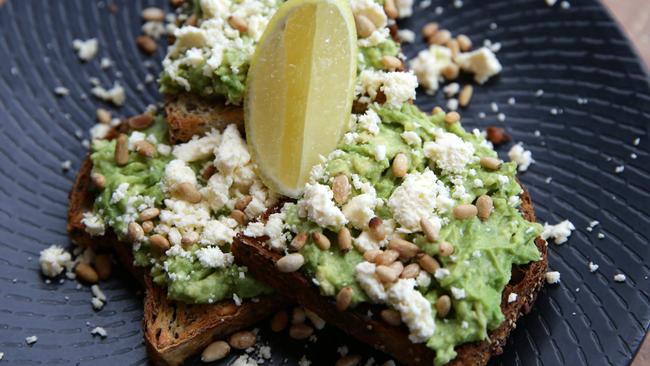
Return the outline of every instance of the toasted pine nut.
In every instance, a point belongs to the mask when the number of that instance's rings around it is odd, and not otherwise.
[[[400,68],[402,64],[401,60],[394,56],[386,55],[381,58],[381,60],[384,70],[393,71]]]
[[[395,282],[398,278],[399,277],[399,273],[392,268],[388,266],[384,265],[380,265],[376,267],[375,273],[377,277],[381,282],[386,283],[391,283]]]
[[[279,332],[283,330],[287,327],[289,319],[288,315],[286,311],[279,311],[272,317],[271,322],[271,330],[274,332]]]
[[[299,251],[306,243],[308,238],[308,234],[305,232],[299,232],[293,239],[290,244],[290,249],[293,251]]]
[[[460,116],[458,112],[452,111],[446,114],[444,119],[446,123],[451,124],[456,123],[460,121]]]
[[[449,313],[451,306],[451,300],[449,296],[447,295],[443,295],[438,298],[438,299],[435,304],[437,313],[442,318],[446,317]]]
[[[114,158],[116,165],[120,166],[127,165],[129,157],[128,144],[128,138],[126,134],[120,134],[117,138],[115,147]]]
[[[420,271],[420,266],[416,263],[411,263],[404,268],[400,276],[400,278],[404,278],[406,279],[411,278],[415,278],[419,275]]]
[[[183,25],[195,26],[198,25],[199,18],[198,17],[196,14],[192,14],[191,16],[187,18]]]
[[[306,316],[310,321],[314,327],[314,328],[319,329],[317,330],[323,329],[326,324],[325,320],[322,319],[319,315],[312,311],[306,308],[305,307],[305,312]]]
[[[379,265],[388,265],[394,262],[399,256],[399,252],[396,251],[391,249],[388,249],[377,256],[375,260],[375,263]]]
[[[149,8],[145,8],[142,12],[141,15],[144,21],[158,21],[160,22],[164,20],[165,16],[165,14],[163,10],[159,8],[155,7],[147,7]]]
[[[196,242],[198,241],[199,237],[198,233],[192,231],[182,236],[181,241],[181,245],[185,248],[187,248],[192,245]]]
[[[396,19],[398,15],[398,10],[397,8],[394,0],[384,0],[384,11],[389,19]]]
[[[392,164],[391,169],[394,176],[400,178],[404,177],[407,174],[409,162],[407,156],[403,153],[398,153],[394,158]]]
[[[438,115],[436,114],[444,113],[444,110],[439,106],[435,106],[432,110],[432,115]]]
[[[438,30],[434,35],[428,38],[429,44],[443,45],[447,43],[451,38],[451,32],[445,29],[441,29],[443,30]]]
[[[347,200],[351,190],[351,187],[349,183],[348,178],[345,174],[340,174],[334,178],[332,185],[333,196],[336,203],[341,204],[345,203]]]
[[[248,220],[248,218],[244,212],[236,209],[232,211],[230,216],[237,221],[239,225],[243,226],[247,224]]]
[[[382,219],[376,216],[371,219],[370,220],[368,224],[369,228],[369,232],[373,239],[378,240],[376,241],[381,241],[385,239],[386,235],[383,225],[383,223]]]
[[[230,336],[228,343],[235,349],[243,350],[253,346],[256,342],[256,335],[251,331],[240,331]]]
[[[367,17],[359,14],[354,16],[358,37],[363,39],[369,37],[376,29],[376,27],[372,21]]]
[[[400,313],[392,309],[385,309],[380,312],[380,314],[381,318],[388,324],[392,326],[399,326],[402,322]]]
[[[107,124],[111,123],[112,117],[111,112],[107,110],[102,108],[98,108],[96,111],[96,117],[98,122],[103,124]]]
[[[459,44],[457,40],[453,38],[452,38],[446,43],[446,47],[448,47],[451,51],[451,53],[452,57],[456,57],[460,52],[460,49]]]
[[[235,204],[234,208],[241,211],[244,211],[248,206],[253,199],[254,198],[250,195],[246,195],[238,200]],[[214,165],[209,165],[212,166]]]
[[[143,157],[147,157],[149,158],[154,156],[156,151],[156,149],[150,142],[145,140],[142,140],[135,143],[135,149],[138,154]]]
[[[170,3],[172,7],[176,8],[181,6],[186,1],[184,0],[170,0]]]
[[[417,256],[417,262],[421,268],[422,269],[431,274],[434,274],[436,269],[440,268],[440,264],[434,258],[427,254],[423,253],[422,253]]]
[[[130,221],[127,228],[127,233],[130,240],[135,243],[140,241],[144,239],[144,231],[142,227],[136,222],[134,221]]]
[[[313,333],[314,329],[310,326],[306,324],[302,323],[303,324],[295,324],[290,327],[289,332],[290,337],[294,339],[301,340],[309,338]]]
[[[327,250],[329,249],[331,245],[330,241],[327,237],[327,236],[319,232],[316,232],[312,233],[312,239],[317,246],[322,250]]]
[[[216,171],[216,167],[212,164],[210,164],[206,167],[205,167],[201,174],[201,176],[204,180],[208,181],[214,174]],[[235,205],[235,208],[237,208],[237,205]]]
[[[228,18],[228,22],[230,26],[237,30],[241,33],[246,33],[248,29],[248,25],[244,19],[238,16],[233,15]]]
[[[472,42],[469,37],[463,34],[461,34],[456,37],[461,51],[465,52],[469,51],[472,47]]]
[[[444,257],[452,255],[454,251],[454,247],[451,243],[443,241],[439,243],[439,247],[438,252],[439,255]]]
[[[99,278],[97,273],[94,268],[87,264],[82,262],[80,262],[74,269],[76,275],[78,279],[82,280],[84,282],[92,284],[97,283]]]
[[[352,247],[352,240],[350,231],[346,227],[342,227],[339,231],[337,235],[337,242],[340,250],[344,252],[345,252],[349,251]]]
[[[466,84],[461,90],[458,97],[459,104],[461,107],[465,107],[469,105],[470,102],[473,95],[473,86],[469,84]]]
[[[348,355],[341,357],[335,364],[335,366],[357,366],[361,361],[361,356],[357,355]]]
[[[295,307],[293,310],[292,315],[291,324],[300,324],[305,322],[306,318],[306,313],[304,308],[300,307]]]
[[[215,361],[220,360],[227,356],[229,354],[231,347],[227,342],[219,340],[221,341],[216,341],[208,345],[203,351],[201,355],[201,361],[206,363]]]
[[[426,237],[429,242],[434,242],[438,240],[438,234],[439,234],[438,230],[431,222],[431,221],[425,218],[420,219],[420,225]]]
[[[377,249],[373,249],[366,251],[363,255],[365,261],[373,263],[376,261],[377,257],[383,253],[381,250]]]
[[[460,72],[459,66],[453,63],[452,63],[444,67],[441,71],[441,73],[446,80],[455,80],[458,76]]]
[[[99,254],[95,256],[94,265],[97,273],[100,280],[105,280],[111,277],[112,269],[112,263],[110,255],[103,254]]]
[[[170,248],[170,244],[168,240],[168,239],[161,235],[157,234],[150,236],[150,242],[151,246],[160,252],[164,253],[166,251]]]
[[[426,24],[425,24],[423,28],[422,29],[422,34],[425,39],[428,39],[434,36],[436,32],[437,32],[439,28],[439,24],[435,22],[431,22]]]
[[[153,208],[148,208],[140,212],[138,219],[140,221],[146,221],[151,220],[155,218],[160,214],[160,210],[158,208],[152,207]]]
[[[157,48],[157,44],[155,40],[151,37],[147,35],[141,35],[136,38],[136,43],[141,50],[147,54],[151,55],[152,54],[156,52]]]
[[[454,217],[460,220],[463,220],[472,218],[476,216],[478,212],[477,207],[471,204],[462,204],[455,207],[454,207],[453,211]]]
[[[278,270],[285,273],[294,272],[298,270],[304,263],[304,257],[299,253],[292,253],[286,255],[278,260],[275,265]]]
[[[484,168],[488,169],[489,170],[498,170],[503,162],[500,159],[492,157],[481,157],[480,160],[480,165]]]
[[[148,113],[144,113],[139,115],[134,116],[128,119],[128,124],[131,129],[138,130],[142,130],[146,129],[150,127],[154,121],[154,117]]]
[[[97,189],[101,189],[105,188],[105,180],[106,182],[104,175],[103,175],[99,173],[94,173],[91,175],[91,179],[95,187],[99,188]]]
[[[406,240],[397,237],[393,237],[390,241],[387,248],[397,251],[399,254],[400,259],[404,260],[408,260],[414,257],[419,251],[419,247],[416,245]]]
[[[404,269],[404,267],[403,263],[399,261],[396,261],[391,264],[388,266],[392,269],[397,272],[398,276],[400,276]]]
[[[173,195],[181,199],[190,203],[197,203],[202,200],[202,196],[200,192],[196,188],[194,185],[188,182],[176,183],[172,188]]]
[[[352,287],[347,286],[347,287],[342,288],[336,296],[336,306],[339,311],[343,311],[347,309],[349,306],[351,302],[353,295],[354,291]]]
[[[217,315],[222,316],[227,316],[235,314],[238,310],[238,306],[233,302],[229,301],[224,304],[221,304],[217,306],[214,310]]]
[[[488,219],[492,211],[493,207],[493,201],[491,197],[487,195],[481,195],[476,202],[476,206],[478,211],[478,215],[481,220],[484,221]]]
[[[154,225],[152,221],[143,221],[141,225],[145,234],[147,234],[151,232],[153,230],[154,226]]]

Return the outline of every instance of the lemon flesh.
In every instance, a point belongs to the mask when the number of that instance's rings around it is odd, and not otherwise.
[[[308,179],[311,168],[319,162],[319,156],[332,152],[349,124],[356,75],[357,39],[353,16],[347,0],[289,0],[275,14],[262,37],[251,62],[247,82],[247,93],[244,104],[246,134],[249,147],[261,178],[270,189],[289,197],[297,198]]]

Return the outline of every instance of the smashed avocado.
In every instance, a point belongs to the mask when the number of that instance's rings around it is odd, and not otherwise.
[[[539,260],[540,254],[533,241],[541,232],[541,225],[526,221],[516,206],[522,190],[515,178],[516,163],[503,163],[498,171],[483,170],[478,161],[468,164],[461,175],[468,195],[462,201],[469,204],[482,194],[488,194],[493,198],[494,210],[487,221],[482,222],[479,218],[458,221],[450,212],[440,217],[448,222],[441,229],[439,242],[446,241],[454,244],[454,254],[448,257],[438,256],[438,244],[428,242],[421,232],[405,235],[406,239],[416,244],[426,253],[437,257],[442,267],[450,271],[444,278],[432,280],[430,285],[417,288],[431,304],[435,316],[435,301],[444,293],[452,298],[452,312],[445,318],[435,317],[435,335],[428,340],[427,346],[436,352],[435,365],[443,365],[456,357],[455,347],[459,344],[486,339],[489,331],[498,327],[505,320],[500,308],[503,290],[510,279],[512,266]],[[376,135],[360,130],[356,142],[339,144],[338,148],[341,152],[327,162],[325,168],[329,176],[356,174],[374,187],[379,198],[387,200],[403,179],[394,177],[389,162],[400,152],[409,157],[409,173],[431,169],[446,186],[451,187],[450,177],[428,163],[421,144],[408,145],[401,135],[404,131],[415,131],[423,142],[436,140],[432,132],[438,127],[473,144],[476,156],[496,157],[496,153],[480,134],[466,132],[459,123],[451,124],[444,122],[444,112],[429,117],[415,106],[406,104],[398,109],[374,105],[370,106],[382,120]],[[355,249],[343,254],[335,245],[330,251],[321,251],[314,245],[305,245],[301,252],[305,259],[304,271],[313,278],[323,295],[334,296],[345,286],[354,286],[353,306],[368,300],[355,281],[355,266],[364,260]],[[296,228],[296,232],[321,230],[315,225],[299,217],[294,207],[289,206],[285,211],[285,222]],[[375,160],[374,150],[377,145],[386,145],[386,158],[380,161]],[[384,220],[393,218],[387,204],[374,211]],[[452,296],[452,287],[464,290],[464,298]],[[352,236],[356,237],[360,231],[351,228]],[[337,241],[334,233],[327,233],[332,241]],[[479,186],[474,183],[477,179],[483,183]]]
[[[145,158],[134,152],[130,152],[128,163],[123,166],[116,166],[114,156],[116,140],[94,140],[92,147],[91,159],[93,163],[93,174],[102,174],[105,179],[105,188],[98,194],[93,207],[93,214],[100,216],[103,220],[118,236],[119,240],[128,240],[126,236],[128,223],[136,219],[141,207],[145,206],[163,209],[165,196],[161,187],[161,183],[167,163],[173,159],[172,155],[158,152],[151,158]],[[231,299],[236,295],[239,299],[252,298],[273,292],[270,288],[247,274],[247,267],[232,265],[225,268],[206,268],[196,258],[194,254],[200,247],[197,243],[186,249],[188,256],[170,256],[155,252],[145,240],[144,242],[134,245],[134,264],[144,267],[151,267],[151,274],[155,283],[166,288],[169,299],[190,303],[211,303],[226,299]],[[135,134],[144,134],[149,142],[155,141],[154,145],[168,147],[167,122],[161,117],[157,117],[153,125],[146,130],[129,134],[130,139]],[[207,161],[190,165],[197,173]],[[227,245],[220,248],[226,253],[230,251]]]

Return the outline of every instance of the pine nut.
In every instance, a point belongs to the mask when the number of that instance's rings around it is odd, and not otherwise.
[[[422,34],[425,39],[428,39],[434,36],[436,32],[437,32],[439,28],[439,24],[435,22],[431,22],[426,24],[425,24],[423,28],[422,29]]]
[[[306,308],[305,309],[305,313],[307,317],[315,328],[318,330],[323,329],[326,323],[319,315],[312,311]]]
[[[130,221],[127,228],[127,233],[130,240],[135,243],[138,242],[142,241],[144,238],[144,231],[142,227],[136,222],[134,221]]]
[[[99,280],[106,280],[111,277],[112,269],[112,263],[110,255],[103,254],[99,254],[95,256],[94,266],[96,271],[98,275]]]
[[[389,249],[379,254],[375,259],[375,263],[379,265],[388,265],[396,261],[399,256],[399,252],[396,251],[391,249]]]
[[[172,7],[176,8],[181,6],[186,1],[184,0],[170,0],[170,3]]]
[[[402,322],[400,313],[392,309],[385,309],[380,312],[380,314],[381,318],[388,324],[392,326],[399,326]]]
[[[109,124],[111,123],[112,117],[111,112],[107,110],[102,108],[98,108],[96,111],[96,117],[98,122],[104,124]]]
[[[162,253],[166,252],[170,247],[170,243],[169,243],[168,239],[161,235],[157,234],[150,236],[150,243],[152,247]]]
[[[399,277],[399,273],[392,268],[388,266],[384,265],[380,265],[376,267],[375,273],[377,277],[381,282],[386,283],[391,283],[395,282],[398,278]]]
[[[201,177],[206,181],[208,181],[216,172],[216,168],[212,163],[205,168],[201,174]]]
[[[415,278],[419,275],[420,271],[420,266],[416,263],[411,263],[405,267],[400,276],[400,278],[408,279],[409,278]]]
[[[397,272],[399,278],[404,269],[404,266],[402,262],[398,261],[396,261],[394,262],[387,267],[389,267],[395,271]]]
[[[128,138],[126,134],[120,134],[116,140],[115,150],[114,155],[114,159],[117,166],[123,166],[127,164],[129,159],[128,142]]]
[[[363,39],[369,37],[376,30],[376,26],[374,24],[370,19],[363,15],[354,15],[358,37]]]
[[[368,224],[369,228],[369,232],[372,237],[377,241],[381,241],[385,239],[386,235],[383,225],[383,223],[382,219],[376,216],[371,219],[370,220]]]
[[[288,315],[286,311],[282,311],[278,312],[272,317],[271,322],[271,330],[274,332],[280,332],[286,328],[288,324],[289,319]]]
[[[493,145],[497,146],[505,142],[510,141],[511,137],[506,133],[504,129],[499,127],[493,126],[488,126],[486,129],[487,138]]]
[[[352,240],[350,231],[346,227],[342,227],[339,231],[337,235],[337,242],[340,250],[344,252],[345,252],[349,251],[352,247]]]
[[[151,232],[153,230],[154,226],[154,225],[152,221],[143,221],[141,225],[145,234],[147,234]]]
[[[384,0],[384,11],[389,19],[396,19],[398,15],[398,10],[395,3],[395,0]]]
[[[143,157],[150,158],[154,156],[156,151],[156,149],[149,141],[143,140],[135,143],[135,149],[138,154]]]
[[[194,185],[188,182],[184,182],[175,184],[172,188],[172,194],[177,197],[181,199],[190,203],[199,203],[202,199],[202,194],[198,191]]]
[[[245,210],[253,199],[254,198],[250,195],[246,195],[240,199],[236,202],[234,208],[238,210],[243,211]],[[213,167],[215,166],[211,165],[209,165]]]
[[[455,58],[460,52],[460,47],[457,40],[452,38],[446,43],[446,47],[450,49],[452,57],[453,58]]]
[[[343,311],[347,309],[351,303],[354,292],[353,288],[348,286],[343,288],[342,288],[336,296],[336,306],[339,311]]]
[[[285,273],[294,272],[298,270],[304,263],[304,258],[301,254],[297,253],[292,253],[286,255],[278,260],[275,265],[277,269],[281,272]]]
[[[256,342],[256,335],[251,331],[240,331],[230,336],[228,343],[235,349],[243,350],[253,346]]]
[[[451,32],[445,29],[441,29],[443,30],[438,30],[434,35],[429,38],[428,37],[429,44],[443,45],[450,41],[451,37]]]
[[[248,29],[248,25],[245,20],[240,17],[236,16],[233,15],[228,18],[228,22],[230,26],[237,30],[241,33],[246,33]]]
[[[419,247],[416,245],[406,240],[397,237],[393,237],[390,241],[387,248],[397,251],[399,254],[400,259],[404,260],[408,260],[414,257],[419,251]]]
[[[400,178],[404,177],[407,174],[409,162],[407,156],[403,153],[398,153],[394,158],[392,164],[391,169],[394,176]]]
[[[99,189],[101,189],[105,188],[105,180],[106,182],[104,175],[103,175],[99,173],[94,173],[91,175],[91,179],[93,183],[93,185]]]
[[[197,242],[199,238],[199,234],[193,231],[191,231],[182,236],[181,240],[181,244],[183,248],[187,248]]]
[[[215,361],[220,360],[224,358],[229,354],[230,350],[230,346],[227,342],[223,341],[215,341],[207,346],[203,351],[201,355],[201,361],[206,363]]]
[[[226,304],[218,305],[214,310],[216,314],[223,317],[224,316],[228,316],[233,315],[237,312],[239,307],[233,302],[228,301],[230,302],[224,303]]]
[[[332,185],[333,196],[336,203],[341,204],[346,202],[350,193],[351,189],[348,178],[345,174],[340,174],[334,178]]]
[[[483,221],[487,220],[492,212],[493,206],[493,201],[491,197],[487,195],[482,195],[476,200],[476,205],[478,212],[478,217]]]
[[[82,262],[80,262],[75,268],[75,273],[78,279],[82,281],[87,283],[94,284],[98,282],[98,275],[94,268],[87,264]]]
[[[239,225],[244,226],[247,224],[248,220],[247,216],[243,211],[235,209],[236,210],[231,211],[231,212],[230,216],[237,221]]]
[[[378,249],[372,249],[367,251],[363,254],[363,256],[364,260],[368,262],[374,263],[376,261],[377,257],[383,253],[384,252]]]
[[[345,356],[340,358],[335,364],[335,366],[357,366],[361,361],[361,356],[357,355],[347,355]]]
[[[457,40],[461,51],[466,52],[472,49],[472,42],[469,37],[463,34],[461,34],[457,36]]]
[[[444,110],[439,106],[435,106],[432,110],[432,115],[438,115],[436,114],[444,113]]]
[[[164,21],[165,15],[164,11],[162,9],[155,7],[147,7],[149,8],[145,8],[142,12],[141,15],[144,21],[156,21],[160,22]]]
[[[194,26],[198,25],[198,21],[199,19],[197,15],[196,14],[192,14],[184,23],[183,25]]]
[[[293,310],[291,324],[301,324],[305,322],[306,318],[306,313],[303,307],[295,307]]]
[[[435,227],[431,221],[423,217],[420,221],[420,225],[426,237],[429,242],[434,242],[438,240],[439,231],[440,230]]]
[[[401,60],[394,56],[386,55],[381,58],[381,60],[384,70],[393,71],[397,70],[398,69],[402,66],[402,64]]]
[[[481,157],[480,160],[480,165],[484,168],[490,170],[496,170],[500,169],[502,163],[503,163],[500,159],[492,157]]]
[[[150,55],[156,52],[157,48],[157,44],[155,40],[151,37],[146,35],[141,35],[136,38],[136,43],[139,48],[145,53]]]
[[[317,246],[322,250],[327,250],[329,249],[331,245],[330,241],[327,237],[327,236],[319,232],[316,232],[312,233],[312,239]]]
[[[438,252],[440,256],[446,257],[452,255],[454,251],[454,247],[451,243],[442,241],[439,245]]]
[[[451,300],[449,296],[447,295],[443,295],[438,298],[438,299],[435,304],[437,313],[442,318],[446,317],[449,313],[451,306]]]
[[[459,66],[453,63],[452,63],[444,67],[441,71],[441,73],[446,80],[455,80],[459,75],[460,71]]]
[[[148,113],[145,113],[132,117],[128,119],[128,124],[131,129],[138,130],[142,130],[146,129],[150,127],[154,121],[154,117]]]
[[[421,268],[423,270],[427,272],[427,273],[434,274],[436,269],[440,268],[440,264],[434,258],[427,254],[423,253],[422,253],[417,256],[417,262]]]
[[[308,234],[305,232],[299,232],[293,239],[290,244],[290,249],[293,251],[298,251],[302,249],[302,248],[306,243],[308,238]]]
[[[469,104],[473,95],[473,86],[468,84],[463,87],[460,93],[458,98],[459,104],[462,107],[467,107]]]
[[[446,114],[444,119],[446,123],[451,124],[452,124],[456,123],[460,121],[460,116],[458,112],[452,111]]]
[[[304,324],[295,324],[290,327],[289,332],[289,336],[294,339],[299,340],[307,339],[308,338],[313,334],[314,330],[312,327],[303,323]]]
[[[472,218],[476,216],[478,212],[477,207],[471,204],[462,204],[457,206],[453,209],[453,211],[454,217],[460,220],[463,220]]]
[[[151,220],[159,216],[160,212],[161,211],[157,208],[153,207],[152,208],[148,208],[142,211],[139,215],[138,219],[142,222],[146,221]]]

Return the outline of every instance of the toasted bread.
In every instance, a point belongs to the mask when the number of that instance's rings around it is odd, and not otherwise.
[[[164,289],[154,284],[144,268],[133,265],[131,244],[119,241],[114,233],[110,232],[100,237],[92,237],[86,233],[82,223],[83,213],[91,209],[94,201],[93,189],[90,177],[93,162],[88,158],[83,163],[69,196],[68,221],[68,232],[73,241],[79,245],[93,248],[99,251],[114,250],[119,262],[145,287],[144,312],[143,326],[146,346],[151,360],[155,365],[179,365],[188,357],[199,352],[215,339],[222,338],[234,332],[250,326],[272,314],[286,305],[286,300],[279,295],[265,296],[256,301],[245,300],[239,307],[229,300],[209,305],[190,305],[168,300]]]
[[[233,253],[238,261],[250,268],[254,276],[264,279],[281,293],[316,313],[325,320],[358,339],[387,353],[405,365],[432,365],[436,353],[424,345],[411,343],[408,338],[408,329],[403,325],[399,327],[390,326],[379,318],[380,309],[367,305],[362,305],[352,310],[342,312],[337,310],[333,298],[324,297],[308,278],[299,272],[283,273],[276,270],[275,263],[283,255],[272,251],[261,241],[257,239],[239,236],[233,246]],[[516,324],[517,319],[530,311],[538,293],[543,285],[547,266],[547,249],[545,243],[540,237],[534,241],[541,254],[541,260],[513,269],[513,276],[502,295],[501,309],[506,320],[496,329],[489,333],[489,340],[461,345],[456,348],[458,355],[449,365],[485,365],[491,356],[502,353],[507,337]],[[525,218],[530,221],[535,221],[534,209],[529,194],[523,189],[521,210]],[[515,302],[508,303],[508,295],[513,292],[519,295]],[[368,310],[372,310],[372,317],[368,316]]]

